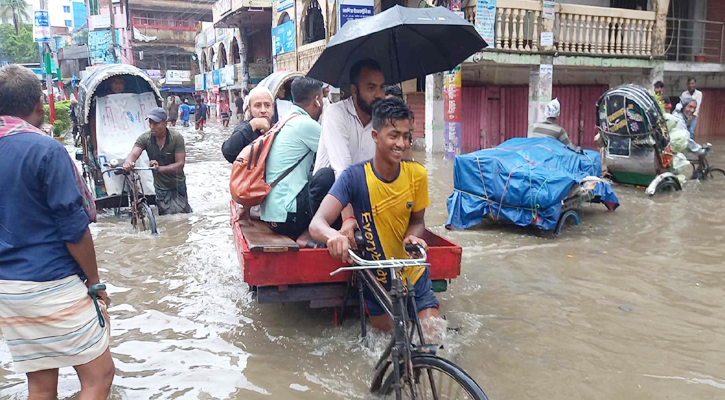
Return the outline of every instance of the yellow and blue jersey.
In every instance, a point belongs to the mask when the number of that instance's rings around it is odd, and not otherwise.
[[[405,259],[410,258],[404,250],[403,241],[409,225],[411,214],[423,210],[429,206],[428,183],[426,168],[414,161],[401,161],[398,175],[393,181],[386,181],[376,174],[372,161],[366,162],[350,166],[339,176],[329,193],[340,201],[343,207],[352,204],[357,222],[365,239],[363,254],[366,259],[376,260],[391,259]],[[408,278],[413,285],[425,272],[425,267],[409,267],[402,270],[402,278]],[[377,270],[378,280],[389,290],[390,283],[387,275],[388,271],[383,269]]]

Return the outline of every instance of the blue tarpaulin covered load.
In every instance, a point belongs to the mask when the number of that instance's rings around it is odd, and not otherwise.
[[[489,215],[495,220],[508,220],[520,226],[534,225],[545,230],[554,230],[562,210],[562,201],[572,194],[574,187],[601,175],[601,157],[598,152],[585,150],[583,154],[578,154],[553,138],[514,138],[503,143],[497,147],[457,156],[454,165],[454,193],[448,198],[447,205],[449,214],[447,226],[465,229],[479,224],[485,216]],[[610,184],[595,178],[591,184],[590,201],[604,203],[611,211],[619,205],[618,200]]]

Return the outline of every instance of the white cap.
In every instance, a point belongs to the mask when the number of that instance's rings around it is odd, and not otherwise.
[[[557,98],[549,102],[546,106],[544,112],[544,116],[547,118],[558,118],[560,115],[560,104]]]

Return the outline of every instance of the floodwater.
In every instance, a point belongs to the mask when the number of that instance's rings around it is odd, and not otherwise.
[[[427,226],[464,247],[462,273],[439,298],[450,326],[461,330],[447,335],[443,354],[466,369],[492,399],[596,399],[725,398],[725,275],[722,270],[725,253],[725,216],[721,207],[725,191],[724,182],[689,183],[683,192],[650,199],[638,188],[616,187],[622,206],[613,214],[599,204],[583,210],[581,226],[568,228],[560,239],[528,229],[496,226],[448,233],[443,227],[446,217],[445,200],[452,190],[452,163],[418,154],[429,170],[431,206],[427,214]],[[112,300],[112,352],[117,367],[112,399],[368,399],[367,387],[374,364],[386,341],[382,334],[373,335],[371,349],[358,343],[359,325],[350,318],[343,327],[333,328],[331,310],[310,310],[304,305],[258,305],[240,275],[229,222],[228,165],[219,152],[221,144],[231,131],[212,124],[204,134],[181,128],[187,142],[186,174],[193,214],[158,217],[159,237],[134,233],[127,218],[106,214],[92,228],[103,280],[107,282]],[[7,347],[0,341],[0,399],[18,399],[27,397],[25,376],[14,374]],[[75,398],[80,386],[72,369],[62,369],[59,398]],[[714,164],[725,165],[725,151],[713,155]],[[716,143],[716,148],[725,149],[725,143]]]

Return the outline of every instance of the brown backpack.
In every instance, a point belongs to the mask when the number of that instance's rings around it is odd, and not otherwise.
[[[277,123],[266,133],[256,139],[241,151],[233,164],[229,188],[234,201],[246,207],[251,207],[261,204],[264,199],[275,186],[298,166],[310,152],[308,152],[273,182],[269,184],[265,181],[266,167],[266,161],[275,138],[285,124],[292,119],[302,114],[293,113],[285,119]]]

